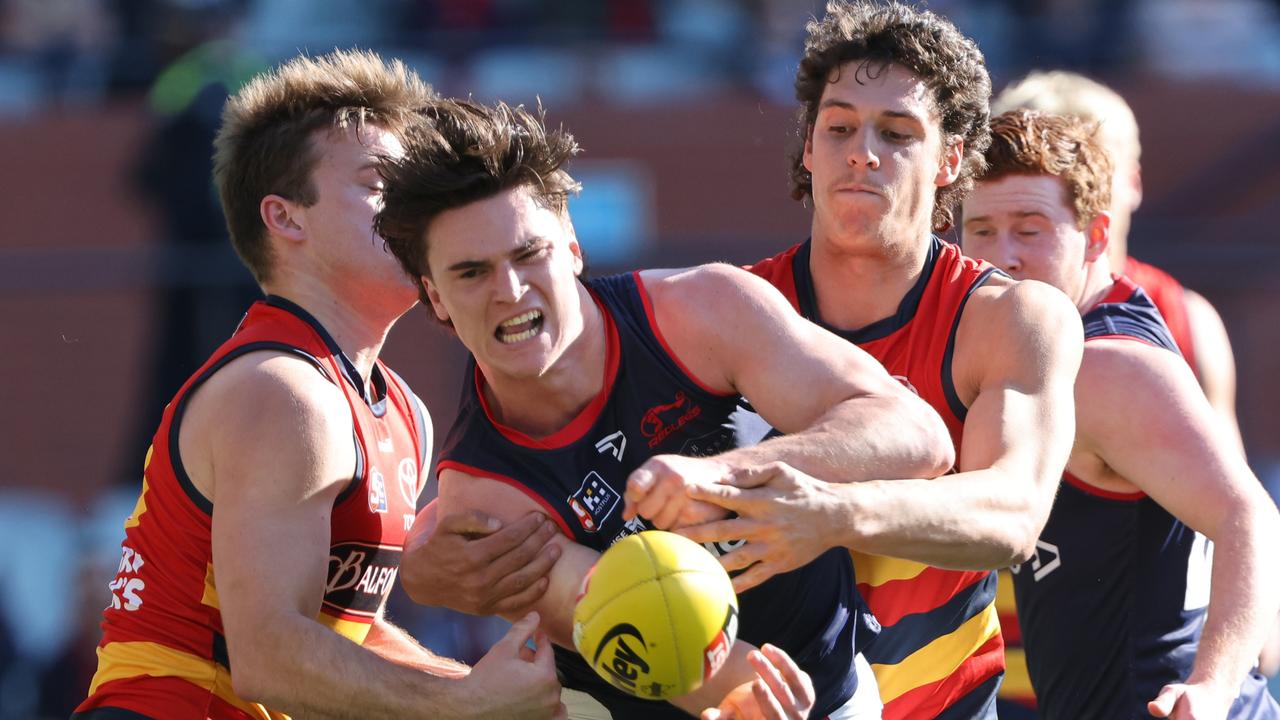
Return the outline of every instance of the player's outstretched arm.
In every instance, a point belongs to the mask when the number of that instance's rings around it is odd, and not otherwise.
[[[950,568],[993,569],[1021,561],[1030,553],[1047,517],[1071,444],[1074,427],[1071,393],[1083,343],[1078,312],[1057,289],[1033,282],[980,289],[971,299],[962,320],[956,351],[957,376],[971,378],[960,472],[931,480],[909,479],[842,484],[827,483],[785,462],[737,470],[716,486],[691,486],[685,491],[697,501],[733,512],[737,517],[679,529],[682,534],[698,542],[744,539],[747,545],[720,558],[728,570],[751,568],[733,580],[739,592],[802,564],[826,547],[837,546]]]
[[[350,411],[339,390],[322,378],[311,365],[295,357],[256,352],[231,362],[193,396],[182,426],[180,447],[193,481],[213,500],[212,539],[214,572],[235,690],[244,698],[288,713],[343,717],[490,717],[477,710],[544,707],[541,717],[552,717],[558,705],[545,702],[559,692],[553,671],[515,656],[494,660],[507,665],[502,687],[484,684],[483,676],[457,680],[440,677],[457,671],[452,663],[443,664],[435,674],[390,662],[316,621],[327,578],[330,514],[334,500],[350,481],[355,464]]]
[[[854,482],[874,478],[933,477],[949,469],[955,457],[947,430],[938,415],[925,403],[890,377],[881,365],[860,349],[798,316],[773,286],[740,269],[725,265],[709,265],[687,270],[647,271],[641,275],[652,303],[659,329],[671,349],[692,376],[709,389],[746,396],[765,419],[788,435],[712,457],[697,470],[698,478],[672,468],[667,457],[655,457],[633,475],[628,484],[626,513],[650,516],[645,507],[662,507],[668,516],[679,514],[671,502],[684,502],[684,485],[717,482],[733,469],[782,461],[829,482]],[[646,501],[651,494],[663,497],[662,502]]]
[[[658,324],[668,343],[695,376],[711,386],[744,395],[767,422],[787,435],[721,455],[719,459],[739,468],[779,460],[828,481],[849,482],[878,478],[932,478],[952,468],[954,450],[942,419],[926,403],[893,378],[868,353],[800,317],[773,286],[740,268],[726,265],[709,265],[673,273],[641,274],[650,292]]]
[[[960,473],[944,475],[933,481],[871,482],[841,488],[850,519],[843,545],[867,553],[900,557],[944,568],[986,570],[1009,566],[1028,558],[1047,519],[1074,437],[1073,385],[1082,354],[1083,334],[1078,311],[1059,290],[1034,281],[980,288],[971,296],[958,329],[954,362],[957,391],[969,403],[960,453]]]
[[[1280,515],[1246,464],[1232,437],[1202,394],[1189,368],[1172,353],[1134,342],[1098,340],[1088,343],[1077,387],[1079,436],[1077,452],[1092,454],[1187,525],[1214,541],[1211,577],[1189,575],[1188,583],[1209,581],[1208,612],[1191,675],[1185,684],[1168,685],[1150,708],[1159,716],[1169,716],[1175,707],[1196,712],[1185,717],[1224,717],[1256,659],[1280,608],[1280,575],[1267,557],[1280,543]]]

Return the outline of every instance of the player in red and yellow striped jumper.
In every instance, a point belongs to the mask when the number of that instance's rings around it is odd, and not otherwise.
[[[316,620],[356,643],[364,643],[377,623],[379,611],[396,578],[407,525],[413,518],[429,443],[422,406],[404,384],[380,362],[371,370],[371,380],[381,387],[377,401],[364,397],[358,373],[328,332],[308,313],[285,299],[273,296],[253,306],[237,331],[184,386],[168,406],[146,459],[142,494],[127,523],[118,574],[111,584],[112,604],[105,611],[104,638],[98,650],[99,666],[91,685],[87,705],[133,709],[158,717],[240,717],[278,717],[259,705],[242,700],[232,688],[229,657],[213,563],[212,502],[196,484],[187,468],[199,453],[188,442],[185,460],[179,449],[186,412],[196,392],[222,368],[254,352],[292,355],[308,365],[346,401],[355,451],[354,472],[345,480],[330,509],[327,579]]]
[[[957,472],[940,478],[829,485],[784,467],[731,481],[738,486],[694,493],[737,512],[741,518],[685,532],[698,541],[744,538],[747,545],[722,559],[732,569],[759,563],[734,581],[741,588],[839,545],[854,549],[859,587],[884,630],[866,653],[880,687],[886,718],[991,718],[1004,664],[995,608],[995,569],[1021,560],[1032,552],[1070,448],[1073,381],[1081,355],[1080,318],[1056,290],[1041,284],[1015,283],[930,234],[951,223],[951,211],[971,185],[986,144],[990,80],[977,47],[943,18],[899,4],[831,2],[823,19],[812,23],[796,82],[804,144],[793,156],[793,198],[813,200],[811,240],[752,268],[784,291],[803,315],[862,347],[929,402],[947,421],[957,448]]]
[[[169,403],[146,460],[142,493],[130,517],[98,651],[98,668],[76,720],[178,719],[263,720],[294,714],[432,718],[513,716],[547,718],[561,710],[550,645],[541,637],[533,661],[521,657],[538,620],[530,615],[473,669],[430,653],[381,616],[396,576],[430,453],[431,426],[419,401],[377,357],[391,326],[417,299],[417,290],[372,234],[372,219],[382,200],[379,158],[403,153],[398,132],[419,121],[421,109],[435,100],[429,88],[399,62],[388,64],[370,53],[337,52],[318,58],[300,57],[254,80],[228,102],[216,144],[215,174],[234,246],[268,297],[251,308],[235,333]]]

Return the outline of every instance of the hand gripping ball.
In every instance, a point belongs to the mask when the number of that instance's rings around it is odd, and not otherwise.
[[[703,547],[674,533],[646,530],[615,543],[600,558],[586,579],[573,615],[573,640],[579,653],[601,677],[623,692],[645,699],[664,700],[694,691],[719,669],[728,655],[737,633],[737,600],[729,577],[717,560]]]

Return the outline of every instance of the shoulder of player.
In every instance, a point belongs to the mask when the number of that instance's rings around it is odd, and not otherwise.
[[[1077,433],[1086,444],[1105,445],[1108,438],[1122,441],[1137,433],[1149,433],[1152,423],[1159,423],[1161,418],[1179,415],[1186,409],[1185,401],[1193,399],[1187,393],[1199,394],[1199,388],[1188,366],[1173,352],[1135,340],[1120,338],[1098,338],[1085,343],[1082,362],[1075,384]]]
[[[666,309],[678,311],[678,315],[694,321],[705,320],[719,326],[724,316],[736,316],[753,309],[761,312],[789,306],[778,290],[765,280],[742,268],[723,263],[710,263],[689,268],[643,271],[640,275],[656,311]]]
[[[956,352],[959,356],[975,352],[1014,359],[1021,355],[1021,351],[1042,357],[1061,354],[1078,362],[1083,342],[1083,328],[1080,314],[1064,293],[1049,285],[1031,280],[1011,282],[1001,278],[1001,282],[990,282],[974,291],[965,307],[960,326]]]
[[[1085,343],[1081,366],[1077,379],[1078,393],[1088,393],[1090,397],[1097,395],[1124,402],[1159,403],[1176,383],[1198,388],[1185,362],[1173,352],[1135,339],[1121,338],[1097,338]]]
[[[208,379],[190,399],[181,427],[184,457],[190,449],[203,450],[225,467],[232,456],[253,463],[256,456],[271,456],[273,465],[290,464],[324,466],[332,462],[347,466],[353,458],[351,413],[342,391],[326,378],[307,360],[281,352],[261,351],[247,354],[231,361]]]
[[[286,413],[308,417],[333,410],[337,405],[346,406],[344,394],[308,360],[288,353],[276,351],[257,351],[233,359],[211,376],[196,393],[207,404],[217,407],[220,412],[233,413],[240,410],[269,415]]]

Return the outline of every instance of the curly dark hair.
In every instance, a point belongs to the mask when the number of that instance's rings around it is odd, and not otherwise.
[[[860,63],[856,71],[872,77],[888,65],[897,65],[915,74],[930,89],[944,135],[961,137],[965,145],[959,177],[953,184],[937,189],[932,219],[935,230],[951,226],[954,211],[973,185],[973,177],[983,169],[983,155],[991,138],[987,129],[991,83],[983,56],[975,44],[941,16],[896,2],[878,3],[867,0],[831,0],[822,19],[811,19],[806,28],[808,35],[795,80],[796,98],[803,104],[797,116],[799,144],[790,154],[791,196],[798,201],[812,195],[812,176],[803,166],[803,145],[812,130],[824,90],[839,69],[850,62]]]
[[[467,100],[442,100],[423,110],[421,121],[407,133],[404,157],[384,159],[379,170],[384,180],[383,207],[375,217],[374,228],[412,278],[431,277],[427,259],[426,229],[439,214],[523,186],[528,187],[535,202],[558,213],[567,213],[568,195],[578,192],[580,185],[561,167],[580,150],[572,135],[562,129],[547,131],[541,109],[536,116],[520,106],[512,107],[500,101],[495,107]]]
[[[982,181],[996,180],[1009,175],[1051,175],[1062,179],[1079,229],[1111,206],[1112,161],[1100,143],[1097,123],[1086,121],[1074,115],[1054,115],[1019,108],[1005,113],[991,120],[992,142],[986,153],[987,169],[977,180]]]

